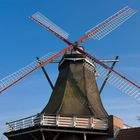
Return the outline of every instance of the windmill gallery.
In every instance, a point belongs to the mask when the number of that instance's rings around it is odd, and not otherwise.
[[[7,123],[8,131],[4,133],[9,140],[77,140],[96,140],[119,139],[120,132],[124,130],[128,130],[134,129],[129,126],[124,124],[122,120],[114,116],[108,114],[105,109],[102,103],[100,96],[102,90],[107,81],[114,86],[122,92],[130,95],[136,99],[136,100],[140,100],[140,86],[135,83],[113,69],[114,65],[118,60],[118,56],[113,60],[99,60],[85,51],[85,50],[80,44],[85,41],[90,37],[94,39],[100,40],[101,39],[114,30],[126,21],[138,11],[127,6],[122,9],[95,27],[87,31],[85,36],[81,38],[74,43],[68,40],[68,34],[62,29],[56,25],[50,20],[39,12],[36,13],[30,17],[31,19],[47,29],[63,41],[69,46],[59,52],[54,54],[50,53],[40,58],[16,72],[0,80],[0,91],[1,93],[10,87],[26,77],[36,70],[41,68],[46,76],[53,90],[52,94],[48,103],[42,111],[36,115],[15,121]],[[54,87],[49,77],[43,66],[51,62],[53,62],[62,55],[62,57],[58,64],[59,74]],[[96,80],[97,77],[100,77],[104,80],[102,88],[99,91]],[[111,68],[103,62],[113,63]]]

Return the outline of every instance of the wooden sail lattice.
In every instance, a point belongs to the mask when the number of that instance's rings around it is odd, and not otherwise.
[[[94,39],[100,40],[101,39],[107,35],[118,27],[126,21],[131,17],[138,11],[136,10],[131,8],[127,6],[125,7],[118,12],[113,15],[101,23],[94,27],[85,33],[87,34]]]
[[[9,75],[6,77],[0,80],[0,91],[1,91],[7,87],[9,87],[14,82],[18,81],[27,75],[29,74],[27,73],[29,73],[35,69],[40,66],[40,63],[39,64],[37,60],[33,62],[24,67],[10,75]],[[47,60],[53,55],[55,54],[53,53],[48,53],[48,54],[40,58],[40,62],[42,63],[43,63]]]

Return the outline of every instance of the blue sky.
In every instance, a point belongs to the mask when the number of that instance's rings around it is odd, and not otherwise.
[[[0,0],[0,51],[0,79],[10,74],[34,61],[36,56],[40,57],[50,52],[56,52],[66,47],[67,45],[43,28],[29,19],[28,17],[37,11],[41,12],[70,34],[70,40],[74,42],[78,39],[83,36],[85,32],[116,12],[127,5],[140,11],[140,2],[139,0],[116,0],[118,1],[110,0],[63,0],[25,0],[21,1],[17,0]],[[120,56],[120,62],[117,64],[116,69],[131,79],[140,83],[140,45],[139,47],[140,41],[139,39],[140,35],[140,12],[139,12],[116,30],[103,39],[99,41],[91,39],[88,40],[82,44],[86,50],[99,59],[115,58],[116,54]],[[3,92],[0,96],[0,131],[2,134],[5,130],[5,122],[6,122],[29,116],[40,112],[47,103],[52,91],[41,70],[38,70],[14,86]],[[123,119],[128,124],[135,126],[139,126],[136,116],[140,114],[140,104],[131,98],[121,93],[108,84],[107,84],[102,94],[103,103],[109,114],[115,115]],[[50,64],[45,67],[54,83],[58,74],[57,65],[53,64]]]

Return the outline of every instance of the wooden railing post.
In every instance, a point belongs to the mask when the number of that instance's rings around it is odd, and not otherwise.
[[[17,128],[17,122],[15,122],[14,125],[15,131]]]
[[[43,113],[40,117],[40,124],[43,125],[44,125],[44,115]]]
[[[90,119],[90,128],[94,128],[94,120],[93,122],[94,118],[92,116]]]
[[[59,121],[60,115],[56,115],[56,126],[59,126]]]
[[[76,127],[76,117],[74,115],[73,120],[73,127]]]
[[[23,130],[25,126],[25,123],[23,119],[22,121],[22,126]]]
[[[31,117],[31,125],[34,126],[34,119],[35,118]]]

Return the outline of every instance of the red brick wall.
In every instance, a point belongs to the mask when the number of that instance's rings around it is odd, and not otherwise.
[[[109,135],[110,137],[114,137],[115,132],[119,130],[117,129],[122,129],[123,127],[123,120],[121,120],[121,119],[116,117],[116,116],[111,115],[111,117],[110,115],[108,120],[109,128]]]

